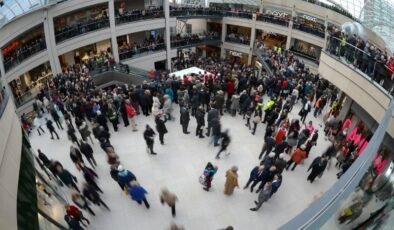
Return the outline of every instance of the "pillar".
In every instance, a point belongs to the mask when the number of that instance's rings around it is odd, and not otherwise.
[[[328,29],[327,31],[328,25],[328,17],[327,14],[325,18],[325,22],[324,24],[325,28],[324,32],[325,30],[325,34],[324,41],[323,49],[324,51],[327,46],[328,32],[327,33]]]
[[[0,52],[0,75],[4,80],[5,76],[5,72],[4,63],[3,54],[4,53]]]
[[[222,37],[221,41],[222,39],[222,45],[223,43],[224,45],[225,41],[227,33],[227,24],[223,23],[222,26]],[[221,47],[221,52],[220,56],[221,58],[225,58],[225,50],[223,46],[223,44]]]
[[[114,0],[109,0],[108,11],[109,9],[109,20],[110,24],[111,38],[112,54],[114,58],[115,62],[120,62],[118,45],[117,41],[116,30],[115,11],[115,7]]]
[[[262,14],[263,12],[263,0],[261,0],[261,1],[259,9],[259,13]]]
[[[291,48],[292,33],[293,29],[293,22],[291,19],[289,22],[288,33],[286,34],[288,34],[286,42],[286,46],[285,49],[288,50]],[[292,12],[292,18],[295,18],[297,15],[295,9],[295,5],[293,5]]]
[[[48,15],[48,10],[45,10],[44,15],[45,15],[44,24],[43,22],[44,27],[45,39],[49,60],[49,61],[53,75],[56,75],[62,72],[57,50],[56,47],[55,30],[53,18],[49,13]]]
[[[170,15],[169,0],[164,0],[164,7],[163,7],[165,18],[165,34],[166,52],[166,57],[167,61],[166,65],[167,69],[171,70],[171,47],[170,28]]]
[[[248,57],[248,65],[250,65],[252,60],[254,45],[254,43],[256,35],[256,14],[253,14],[252,19],[252,23],[250,41]]]
[[[341,95],[338,103],[341,103],[341,108],[340,112],[338,116],[338,120],[342,120],[343,121],[346,117],[348,113],[350,110],[353,100],[345,94],[342,91],[342,95]]]

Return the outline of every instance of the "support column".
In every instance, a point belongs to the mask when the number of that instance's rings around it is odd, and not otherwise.
[[[4,79],[5,77],[5,72],[4,63],[3,54],[4,53],[0,52],[0,73],[2,78]]]
[[[252,57],[253,55],[254,43],[256,35],[256,14],[253,14],[252,19],[252,24],[251,30],[250,43],[248,57],[248,65],[251,65]]]
[[[222,26],[222,36],[221,41],[222,39],[222,44],[226,43],[225,42],[225,40],[227,32],[227,24],[223,23]],[[223,60],[225,57],[225,49],[223,48],[223,44],[221,47],[221,52],[220,56]]]
[[[324,42],[323,49],[324,51],[327,46],[327,42],[328,32],[327,33],[328,29],[327,31],[328,25],[328,16],[326,16],[324,25],[325,27],[324,34],[325,32]]]
[[[263,0],[261,0],[260,8],[259,9],[259,13],[262,14],[263,12]]]
[[[342,91],[342,94],[338,103],[341,103],[341,108],[340,112],[338,116],[338,120],[342,120],[343,121],[346,117],[348,113],[350,110],[353,100],[345,94]]]
[[[43,25],[44,25],[45,40],[50,64],[53,75],[56,75],[62,72],[57,50],[56,47],[55,32],[53,18],[49,13],[48,15],[48,10],[44,10],[46,11],[44,13],[45,17]]]
[[[166,52],[166,57],[167,61],[166,66],[168,70],[171,70],[171,50],[170,25],[170,15],[169,0],[164,0],[164,7],[163,7],[165,18],[165,34]]]
[[[114,0],[109,0],[108,11],[109,9],[109,19],[110,25],[112,50],[112,54],[116,63],[120,62],[118,46],[116,32],[115,9]]]
[[[291,47],[292,34],[293,28],[293,21],[291,21],[293,20],[289,21],[288,33],[286,34],[288,34],[286,44],[286,48],[285,46],[286,51],[290,49]],[[293,5],[292,12],[292,18],[295,18],[297,16],[296,13],[295,9],[295,5]]]

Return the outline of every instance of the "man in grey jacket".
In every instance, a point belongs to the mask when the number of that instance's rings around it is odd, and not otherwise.
[[[270,196],[272,189],[272,182],[267,182],[264,187],[265,188],[261,190],[258,196],[258,201],[255,201],[256,206],[257,207],[249,209],[252,211],[258,211],[258,210],[262,205],[265,202],[270,198]]]
[[[206,136],[209,137],[211,132],[212,126],[212,122],[215,118],[219,118],[219,112],[215,107],[214,109],[211,105],[211,109],[208,113],[207,118],[207,122],[208,124]]]

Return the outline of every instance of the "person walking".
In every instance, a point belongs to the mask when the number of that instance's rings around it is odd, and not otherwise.
[[[265,166],[260,165],[258,166],[256,166],[251,170],[249,178],[246,184],[243,188],[243,189],[247,189],[251,183],[258,179],[261,174],[263,173],[264,167]]]
[[[155,117],[156,129],[156,130],[159,134],[159,139],[161,144],[164,145],[164,136],[168,131],[165,124],[166,122],[166,120],[163,120],[162,115],[163,114],[159,114],[159,115]]]
[[[85,156],[92,167],[95,168],[97,165],[96,161],[93,155],[93,153],[94,153],[92,148],[91,145],[86,142],[84,142],[81,138],[80,143],[80,149],[81,153]]]
[[[51,135],[51,139],[55,139],[53,137],[53,132],[56,135],[57,139],[60,139],[59,136],[55,130],[54,125],[53,127],[53,122],[47,118],[45,118],[46,122],[47,129],[48,129]]]
[[[277,192],[282,183],[282,175],[280,174],[275,174],[274,178],[272,182],[272,188],[271,192],[270,197]]]
[[[37,117],[39,116],[36,116],[33,121],[34,126],[37,128],[37,133],[38,131],[39,136],[41,136],[41,132],[44,133],[45,133],[45,132],[41,126],[42,126],[41,120]]]
[[[141,205],[143,202],[148,210],[150,207],[150,205],[147,200],[145,194],[148,194],[146,190],[141,186],[139,185],[137,181],[133,181],[128,187],[128,192],[132,200],[134,200],[139,204]]]
[[[113,105],[113,104],[108,103],[110,104],[108,104],[108,109],[106,113],[107,116],[110,122],[112,123],[114,131],[117,132],[118,130],[119,119],[118,114],[115,109]]]
[[[175,217],[176,215],[176,209],[175,207],[178,200],[177,196],[173,193],[170,192],[167,188],[163,188],[161,191],[160,198],[161,203],[164,204],[166,203],[169,207],[170,205],[172,216]]]
[[[187,105],[186,104],[183,108],[182,106],[180,113],[181,113],[180,118],[180,122],[182,126],[183,133],[185,134],[189,134],[191,132],[188,132],[188,127],[190,119],[189,110]]]
[[[232,195],[236,187],[239,187],[238,182],[238,177],[237,170],[238,172],[238,167],[234,166],[231,169],[227,170],[226,175],[226,179],[224,193],[226,195]]]
[[[52,117],[56,124],[58,128],[58,129],[62,129],[63,130],[62,124],[60,120],[60,118],[56,110],[54,109],[53,108],[50,112]]]
[[[103,192],[97,184],[96,181],[97,178],[98,180],[98,175],[90,168],[84,165],[82,165],[82,170],[84,178],[87,183],[92,186],[98,191],[101,193],[103,193]]]
[[[279,154],[279,155],[278,159],[275,160],[275,164],[274,164],[276,168],[278,174],[282,174],[282,173],[285,168],[287,164],[287,162],[284,158],[285,154],[283,153]]]
[[[132,182],[137,180],[135,175],[131,172],[128,170],[124,169],[122,165],[119,165],[117,168],[118,173],[117,176],[118,180],[117,180],[119,184],[122,188],[123,189],[128,188],[128,187],[131,183]]]
[[[132,128],[133,133],[134,132],[138,131],[136,121],[136,111],[132,105],[129,99],[127,99],[125,103],[125,109],[129,120]]]
[[[267,182],[264,187],[259,193],[258,197],[258,201],[255,201],[256,206],[257,207],[249,209],[252,211],[258,211],[259,209],[262,205],[265,202],[270,198],[272,190],[272,184],[271,182]]]
[[[259,159],[262,159],[264,155],[264,159],[268,154],[270,154],[272,150],[275,146],[276,143],[274,137],[275,133],[273,133],[270,135],[265,137],[265,142],[262,148],[262,150],[259,156]]]
[[[300,116],[300,120],[305,124],[305,121],[308,114],[311,110],[311,105],[309,100],[307,99],[303,106],[298,115]]]
[[[296,166],[302,162],[306,157],[306,153],[305,149],[306,147],[307,146],[303,145],[301,147],[296,149],[291,156],[291,159],[287,162],[286,169],[287,170],[288,170],[290,166],[294,163],[294,165],[291,170],[292,172],[296,167]]]
[[[109,207],[107,205],[101,198],[99,194],[93,186],[87,183],[84,183],[83,186],[83,195],[94,204],[98,206],[104,205],[103,206],[109,211],[110,211]]]
[[[56,165],[56,174],[63,183],[68,187],[73,187],[76,191],[80,192],[77,185],[75,184],[78,182],[76,177],[69,172],[69,171],[65,169],[60,165]]]
[[[95,216],[95,214],[91,208],[90,208],[89,204],[84,196],[83,196],[79,193],[75,192],[71,194],[72,200],[80,209],[87,210],[91,215]]]
[[[209,162],[208,162],[204,170],[203,176],[204,174],[204,180],[203,182],[204,186],[203,188],[205,191],[209,191],[211,187],[211,185],[213,178],[216,173],[218,169],[218,167],[211,164],[213,163]]]
[[[215,148],[217,146],[219,146],[219,142],[218,144],[220,138],[221,132],[221,124],[219,118],[214,118],[211,122],[212,132],[213,140]]]
[[[71,230],[84,230],[84,229],[80,224],[80,222],[76,220],[71,216],[66,214],[64,217],[65,222],[66,222]]]
[[[81,163],[84,163],[81,152],[76,147],[72,145],[70,147],[70,157],[72,161],[75,165],[78,170],[81,170]]]
[[[307,171],[308,173],[311,169],[311,172],[307,178],[307,180],[313,183],[313,182],[317,176],[322,175],[327,165],[328,161],[328,157],[324,156],[317,156],[312,162],[310,166]]]
[[[158,155],[154,152],[153,148],[154,144],[154,138],[156,134],[153,130],[149,125],[146,125],[146,128],[143,134],[145,140],[147,145],[147,152],[153,155]]]
[[[195,117],[197,122],[196,135],[197,136],[199,136],[199,138],[204,138],[203,132],[203,128],[205,125],[205,114],[203,106],[199,106],[196,112]]]
[[[227,149],[230,144],[231,140],[228,133],[228,129],[226,129],[221,135],[221,139],[222,139],[221,143],[221,147],[219,151],[216,156],[216,159],[220,159],[220,153],[224,151],[227,156],[228,154],[229,156],[230,152],[227,152]]]
[[[90,224],[90,221],[85,217],[84,216],[82,211],[75,206],[71,204],[67,204],[64,206],[67,214],[77,221],[78,221],[83,225],[86,227],[86,226]],[[83,223],[83,220],[87,222],[87,224]]]
[[[211,132],[212,126],[213,128],[212,121],[214,120],[218,120],[219,118],[219,111],[215,108],[211,106],[211,108],[208,113],[207,118],[207,122],[208,126],[207,127],[207,131],[206,136],[209,137]]]

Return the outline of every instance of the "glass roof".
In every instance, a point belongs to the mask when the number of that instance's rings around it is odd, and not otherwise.
[[[2,27],[10,21],[21,15],[40,8],[60,2],[65,1],[63,0],[0,0],[0,28]]]

